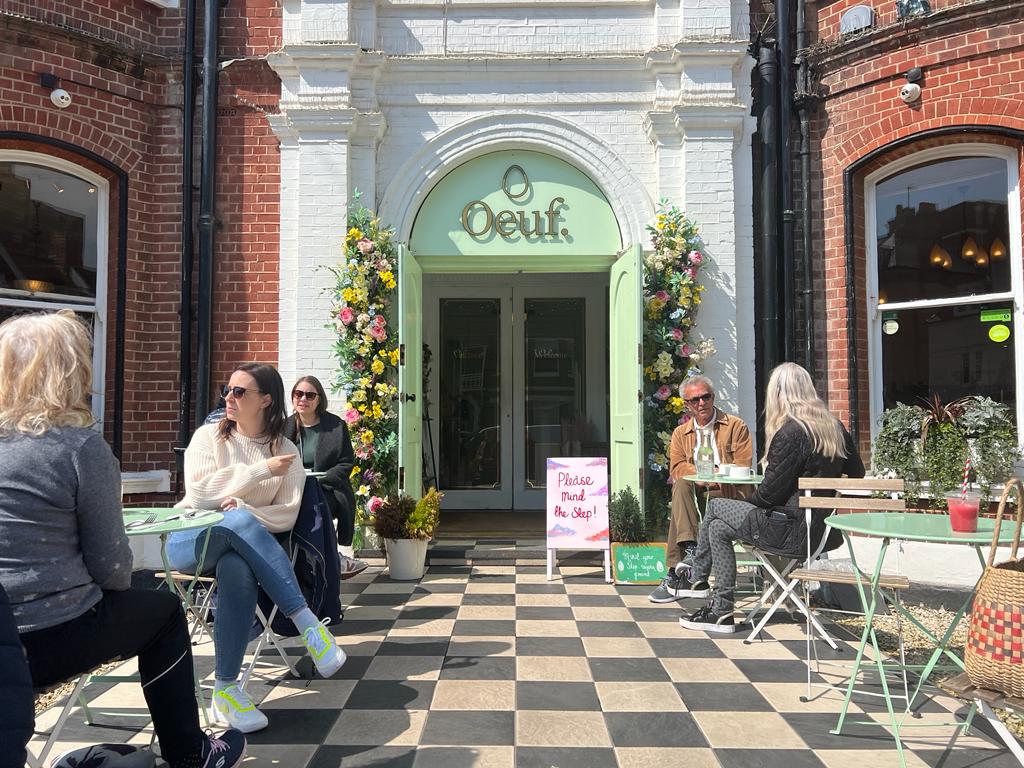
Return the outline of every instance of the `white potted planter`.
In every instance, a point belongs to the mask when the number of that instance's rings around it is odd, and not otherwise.
[[[396,580],[418,580],[425,574],[425,563],[428,541],[423,539],[384,539],[390,578]]]

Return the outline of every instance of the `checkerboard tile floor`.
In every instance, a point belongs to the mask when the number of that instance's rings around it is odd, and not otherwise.
[[[432,566],[420,582],[393,582],[376,566],[344,584],[347,617],[335,629],[351,658],[332,680],[289,678],[276,655],[266,653],[249,688],[270,719],[270,728],[251,736],[247,765],[316,768],[359,766],[570,768],[635,767],[795,768],[899,765],[887,727],[848,724],[843,736],[831,736],[841,698],[828,693],[806,703],[803,627],[785,620],[772,624],[759,642],[744,644],[744,634],[711,637],[678,627],[679,605],[651,605],[646,596],[650,587],[605,585],[598,567],[561,567],[556,579],[548,583],[542,566]],[[920,727],[906,734],[908,766],[1002,768],[1016,762],[981,725],[948,746],[954,730],[941,724],[966,709],[952,698],[936,697],[921,707]],[[146,712],[137,683],[92,686],[91,701],[121,714],[97,716],[100,726],[85,726],[77,709],[65,729],[59,749],[103,740],[148,744],[151,734]],[[883,705],[865,698],[850,710],[854,719],[879,721],[886,718]],[[212,681],[212,644],[207,640],[195,648],[199,674]],[[53,710],[40,716],[39,729],[46,731],[57,715]],[[844,656],[852,660],[854,651],[848,642]]]

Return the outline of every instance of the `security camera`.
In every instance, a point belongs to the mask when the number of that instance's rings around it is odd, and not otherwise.
[[[909,83],[900,88],[899,96],[903,102],[910,104],[920,99],[922,91],[921,87],[916,83]]]
[[[50,95],[50,99],[55,106],[62,109],[68,107],[72,102],[72,97],[66,90],[58,88],[53,90]]]

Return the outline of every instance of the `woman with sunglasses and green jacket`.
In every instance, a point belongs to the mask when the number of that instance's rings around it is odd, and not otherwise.
[[[216,575],[218,601],[213,633],[216,663],[212,715],[246,734],[267,727],[268,721],[237,682],[253,622],[260,587],[298,628],[320,674],[329,678],[345,663],[346,655],[310,609],[299,587],[289,558],[276,535],[290,531],[298,517],[305,476],[296,446],[282,434],[286,420],[283,381],[271,365],[251,363],[237,367],[224,389],[225,419],[197,428],[186,451],[184,465],[186,495],[178,507],[221,510],[225,519],[211,528],[202,570]],[[173,568],[195,573],[207,532],[189,531],[171,535],[167,550]]]

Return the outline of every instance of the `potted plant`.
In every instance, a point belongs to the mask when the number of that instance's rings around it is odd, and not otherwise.
[[[609,530],[614,579],[617,584],[657,584],[663,577],[666,569],[667,555],[667,543],[650,541],[650,533],[638,500],[631,488],[627,487],[613,495],[609,501]]]
[[[414,580],[422,577],[425,569],[427,543],[432,538],[439,521],[440,502],[443,495],[431,487],[419,502],[406,495],[390,495],[376,512],[373,525],[375,532],[384,542],[390,577],[396,580]]]
[[[904,478],[909,499],[917,499],[919,506],[944,507],[944,494],[960,487],[967,458],[971,459],[970,479],[978,483],[983,504],[987,503],[993,486],[1004,482],[1013,475],[1014,467],[1020,456],[1015,425],[1011,409],[986,397],[972,396],[945,403],[935,394],[921,405],[900,404],[885,411],[880,419],[881,427],[871,452],[875,474]],[[928,482],[928,499],[924,499],[923,485]]]

